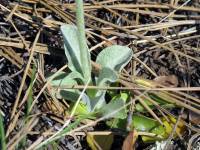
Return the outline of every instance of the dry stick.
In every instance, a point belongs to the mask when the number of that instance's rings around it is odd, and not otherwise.
[[[145,24],[130,26],[123,26],[120,28],[131,29],[133,28],[132,32],[133,30],[133,32],[146,31],[146,30],[150,31],[154,31],[162,29],[168,27],[172,27],[182,25],[194,25],[196,24],[196,20],[172,20],[174,21],[170,21],[162,23],[157,23]],[[105,30],[113,30],[113,27],[103,27],[100,29]],[[89,29],[90,31],[95,29]],[[170,36],[172,36],[171,34]]]
[[[14,15],[26,21],[26,22],[33,23],[33,21],[26,18],[19,14],[14,12],[13,15]],[[1,4],[0,3],[0,7],[5,10],[9,12],[11,12],[11,10],[10,10]]]
[[[30,84],[28,88],[29,89],[27,89],[25,94],[21,102],[19,103],[18,107],[21,108],[22,106],[26,101],[29,95],[30,91],[33,87],[34,83],[36,82],[38,74],[37,75],[36,73],[35,78],[33,81],[32,86]]]
[[[28,50],[29,54],[31,50],[29,49],[28,45],[23,37],[20,33],[18,29],[17,29],[15,25],[11,19],[9,19],[10,22],[16,31],[23,42],[23,44],[26,46],[24,47]],[[27,97],[30,90],[30,88],[31,88],[33,87],[29,87],[28,90],[27,90],[25,95],[22,101],[22,102],[26,100]],[[33,60],[36,65],[36,62],[34,58],[33,59]],[[14,12],[13,11],[13,13],[14,13]]]
[[[149,24],[147,27],[142,27],[142,24],[141,27],[133,30],[134,31],[138,31],[136,32],[141,31],[147,31],[145,30],[151,31],[155,31],[166,28],[179,26],[188,25],[195,25],[196,23],[196,21],[194,20],[179,20],[181,21],[173,20],[174,21],[170,20],[168,22],[160,23]],[[168,35],[170,36],[174,35],[172,34],[173,35]]]
[[[172,43],[179,42],[184,40],[188,40],[198,38],[200,37],[200,35],[195,35],[193,36],[185,37],[173,40],[166,42],[165,42],[160,45],[167,45]],[[153,46],[149,49],[154,49],[158,47],[160,47],[156,45],[154,46]]]
[[[170,103],[178,105],[176,106],[181,106],[186,108],[198,114],[200,114],[200,110],[196,108],[186,104],[176,99],[170,100],[171,99],[166,99],[164,100]]]
[[[13,121],[9,126],[7,131],[6,136],[8,136],[10,132],[14,129],[16,122],[19,116],[19,114],[22,108],[18,110],[20,111],[17,112],[18,115],[15,115],[15,117]],[[24,101],[26,97],[27,97],[31,87],[30,86],[27,90],[25,95],[22,101]],[[35,44],[33,42],[33,47],[32,47],[33,49]],[[15,109],[17,109],[17,105],[19,104],[14,103],[16,104],[16,108]],[[33,57],[34,63],[35,61]],[[23,84],[22,82],[20,86]],[[25,73],[23,76],[24,78]],[[29,52],[31,51],[30,49]],[[28,69],[29,71],[29,66]],[[14,111],[14,107],[13,110]],[[25,78],[26,80],[26,77]],[[36,81],[36,78],[35,79]],[[23,86],[22,87],[23,89]],[[19,97],[20,99],[20,96]]]
[[[183,65],[181,63],[180,59],[176,53],[173,53],[177,62],[177,65],[178,63],[179,67],[183,67]],[[173,48],[172,44],[169,44],[169,45],[174,51],[174,46]]]
[[[0,38],[0,46],[7,46],[23,49],[24,47],[24,43],[23,43],[19,40],[15,42],[1,40]],[[37,44],[35,48],[37,49],[34,51],[40,53],[45,54],[49,54],[47,45],[45,44]],[[24,41],[28,44],[27,47],[29,47],[31,43],[30,41],[29,41]]]
[[[172,114],[167,110],[164,108],[160,106],[154,101],[148,97],[144,95],[145,98],[147,99],[158,108],[159,108],[160,113],[161,112],[163,111],[164,112],[168,115],[171,116],[175,117],[173,118],[178,118]],[[188,122],[183,121],[186,126],[188,127],[192,130],[196,132],[200,132],[200,130],[196,128],[193,127],[187,123]],[[141,93],[139,91],[135,91],[138,92],[139,95]],[[164,117],[166,118],[165,115]],[[161,109],[162,111],[160,111]],[[168,120],[167,118],[166,120]]]
[[[23,16],[24,15],[19,14],[15,12],[15,13],[12,14],[14,15],[19,18],[20,18],[25,21],[32,24],[34,26],[39,26],[36,24],[34,24],[34,22],[28,18]],[[11,12],[11,10],[10,10],[1,4],[0,3],[0,7],[5,10],[9,12]],[[45,27],[50,27],[48,28],[52,27],[47,25],[42,25]]]
[[[106,44],[106,41],[105,40],[97,44],[89,49],[90,52],[94,50],[99,47],[100,47],[105,44]],[[114,40],[118,37],[116,36],[114,36],[106,40],[110,43],[112,43],[112,40]]]
[[[190,99],[198,103],[200,103],[200,99],[197,98],[185,93],[178,91],[176,91],[176,93],[182,95],[180,96],[185,96],[185,97]],[[174,94],[173,96],[179,98],[180,99],[177,95]],[[195,87],[194,86],[194,88],[195,88]]]
[[[8,137],[10,133],[14,128],[16,123],[17,123],[19,115],[20,115],[20,111],[18,111],[16,115],[15,113],[15,116],[12,121],[9,125],[6,133],[6,137]]]
[[[165,46],[158,42],[151,39],[152,38],[146,37],[142,35],[137,32],[134,32],[130,30],[123,28],[122,28],[119,26],[109,22],[93,16],[85,13],[85,17],[86,16],[92,19],[100,22],[111,26],[115,28],[123,31],[134,35],[138,37],[139,38],[147,40],[152,43],[156,45],[159,45],[159,47],[166,49],[172,52],[177,53],[177,54],[182,56],[187,57],[198,62],[200,62],[200,59],[197,59],[191,56],[178,51],[176,51],[166,46]]]
[[[190,11],[196,12],[200,12],[199,8],[197,7],[198,8],[188,6],[184,6],[180,8],[180,6],[179,5],[175,6],[167,5],[168,4],[163,5],[155,4],[118,4],[114,3],[116,4],[105,5],[109,8],[112,9],[123,8],[123,9],[127,8],[132,9],[136,8],[135,9],[139,8],[143,9],[144,8],[150,8],[167,9],[175,9],[179,8],[179,10]],[[84,8],[85,11],[91,11],[96,9],[100,9],[103,7],[99,6],[95,5],[96,6],[92,5],[85,5]],[[74,9],[75,6],[72,4],[63,4],[62,6],[65,8]]]
[[[142,87],[116,87],[100,86],[89,86],[86,88],[91,89],[107,90],[141,90],[156,91],[200,91],[200,87],[181,87],[173,88],[175,87],[170,88],[166,87],[160,88]],[[75,86],[67,85],[64,85],[60,86],[52,86],[53,88],[64,89],[82,89],[85,87],[82,85],[73,85]],[[198,100],[197,102],[199,102]]]
[[[159,23],[163,22],[164,21],[169,17],[172,15],[174,15],[175,12],[184,6],[189,2],[192,0],[188,0],[180,6],[169,14],[165,17],[162,19],[161,19]]]
[[[140,87],[106,87],[92,86],[88,86],[87,89],[91,89],[106,90],[140,90],[157,91],[200,91],[200,87],[186,87],[170,88],[154,88],[144,87],[146,88]],[[63,85],[61,86],[52,86],[53,88],[60,89],[82,89],[85,87],[82,85],[69,86],[67,85]],[[179,96],[169,93],[165,93],[168,94],[178,99],[183,100],[183,98]],[[197,106],[199,105],[193,102],[188,100],[187,102]],[[197,102],[198,104],[199,102],[199,101],[195,99],[191,99]]]
[[[21,60],[19,56],[18,58],[17,54],[15,58],[11,56],[13,55],[11,54],[10,56],[10,53],[12,53],[12,49],[13,48],[0,46],[0,55],[7,59],[9,61],[13,64],[15,65],[20,69],[22,69],[21,65],[21,61],[19,60]]]
[[[186,126],[192,130],[192,131],[200,133],[200,130],[199,129],[192,126],[188,124],[188,123],[183,120],[182,120],[185,126]],[[172,114],[167,110],[165,108],[161,107],[158,105],[158,108],[162,110],[162,111],[168,115],[173,117],[177,119],[178,117]],[[150,100],[150,102],[151,102],[151,101]]]
[[[21,5],[19,3],[18,7],[18,11],[24,12],[27,13],[31,13],[32,15],[33,9],[31,6],[27,6]],[[44,8],[38,8],[37,11],[43,13],[51,13],[51,11]],[[15,6],[15,3],[9,3],[11,7]]]
[[[134,59],[143,65],[154,77],[158,77],[156,73],[143,62],[139,59],[136,57],[134,57]]]
[[[160,23],[167,19],[169,16],[170,18],[169,19],[170,21],[172,17],[173,19],[173,15],[178,9],[175,10],[168,15],[159,22]],[[179,66],[181,67],[184,65],[182,65],[180,60],[177,54],[175,53],[173,53]],[[174,47],[170,44],[169,45],[174,51]],[[185,4],[181,5],[179,9],[184,6],[186,4],[184,3]],[[165,33],[166,31],[165,35],[166,34],[169,28],[166,28],[166,29]],[[174,0],[172,2],[171,0],[171,5],[173,5]],[[164,35],[163,37],[165,37]]]
[[[30,53],[31,50],[29,49],[28,45],[22,35],[20,34],[19,30],[17,28],[11,19],[10,19],[9,20],[13,27],[13,26],[17,33],[17,32],[23,43],[24,44],[25,48]],[[33,58],[33,61],[36,64],[36,62],[35,59]],[[35,48],[36,48],[36,45],[35,45]],[[36,43],[37,44],[37,43]]]
[[[152,110],[140,97],[138,99],[139,101],[144,107],[153,117],[154,118],[162,125],[163,125],[162,121],[160,119]],[[119,82],[123,85],[127,87],[132,87],[130,83],[127,82],[119,79]],[[133,93],[135,92],[133,91],[132,91]]]
[[[24,131],[25,130],[26,130],[26,126],[28,126],[30,125],[27,125],[33,121],[35,121],[33,120],[37,118],[34,117],[32,118],[30,118],[29,122],[26,123],[29,123],[27,124],[26,125],[25,123],[25,128],[20,128],[20,130],[16,133],[18,134],[16,134],[10,139],[9,140],[7,144],[8,148],[11,144],[12,146],[12,142],[13,144],[15,140],[17,140]]]
[[[181,98],[177,95],[178,93],[179,94],[186,97],[187,98],[188,98],[198,103],[200,103],[200,100],[197,98],[190,95],[186,94],[182,92],[179,91],[190,91],[190,90],[186,90],[186,89],[190,89],[191,88],[191,92],[192,91],[194,90],[195,91],[200,91],[200,87],[184,87],[172,88],[166,88],[166,87],[162,85],[151,81],[152,80],[146,80],[151,83],[153,83],[151,84],[161,87],[159,88],[158,89],[162,90],[160,91],[174,91],[175,93],[175,94],[173,93],[167,93],[167,94],[179,99]],[[130,81],[128,82],[133,82],[134,83],[133,79],[132,81]],[[144,87],[148,89],[150,87]],[[157,88],[156,87],[155,90],[156,91]],[[131,77],[130,77],[128,78],[133,78]],[[138,79],[140,79],[139,77]],[[162,89],[163,87],[163,90]],[[181,90],[178,90],[179,89]],[[157,90],[158,91],[160,90]]]
[[[8,20],[12,25],[17,33],[21,39],[24,45],[26,50],[30,53],[31,50],[29,49],[28,45],[23,37],[20,33],[19,31],[13,22],[11,18],[11,16],[7,18]],[[36,62],[34,58],[33,59],[33,60],[36,65]],[[14,11],[13,12],[14,14]],[[36,44],[37,44],[37,43],[36,42]],[[36,49],[36,46],[35,47]]]
[[[35,46],[38,40],[40,35],[41,29],[40,29],[37,34],[35,39],[33,43],[33,45],[31,49],[29,59],[25,69],[24,73],[20,86],[17,96],[16,100],[15,101],[11,116],[11,118],[12,120],[15,114],[16,110],[16,109],[18,105],[19,100],[22,92],[26,77],[31,63],[33,57]]]
[[[176,130],[180,121],[181,121],[181,118],[183,114],[185,108],[183,107],[182,107],[180,115],[179,114],[177,121],[176,119],[176,124],[175,124],[171,133],[167,140],[167,142],[164,148],[164,150],[167,150],[173,137],[175,132],[177,133],[177,136],[178,134],[180,138],[180,136]],[[189,60],[186,58],[188,70],[189,70],[189,65],[190,67],[189,63]],[[185,86],[189,87],[190,86],[189,83],[190,85],[189,81],[188,81]],[[187,99],[185,99],[184,101],[185,105],[187,103]],[[183,48],[182,41],[181,43],[181,44]],[[177,33],[176,32],[177,36],[178,37],[179,37]],[[189,103],[188,104],[189,106]],[[198,109],[198,106],[197,107]]]
[[[55,12],[54,13],[58,14],[59,15],[63,18],[66,23],[73,23],[69,20],[71,19],[62,11],[60,11],[51,5],[49,4],[48,3],[46,0],[42,1],[40,0],[39,2],[46,7],[51,10]]]
[[[174,124],[173,129],[170,134],[167,140],[166,144],[164,148],[164,150],[168,150],[168,148],[173,137],[175,132],[176,132],[177,135],[179,135],[179,134],[176,129],[177,129],[178,126],[180,121],[181,121],[181,116],[184,110],[184,108],[182,108],[181,111],[181,115],[179,115],[177,120],[176,121],[175,126]]]
[[[192,30],[194,31],[190,31],[186,32],[188,31],[184,32],[184,31],[179,33],[180,36],[182,36],[195,33],[196,32],[198,31],[196,30]],[[149,42],[146,40],[138,40],[137,42],[136,40],[136,44],[145,43]],[[162,37],[168,40],[170,40],[170,38],[177,36],[174,34],[172,35],[168,35],[170,36]],[[156,40],[159,36],[152,36],[149,38],[152,38],[152,40]],[[152,47],[154,47],[158,46],[156,45],[154,46]],[[161,45],[163,44],[162,42]],[[192,35],[191,37],[193,37]],[[179,40],[178,38],[177,40]],[[150,48],[152,48],[151,46]]]
[[[94,0],[92,0],[92,3],[99,5],[103,8],[109,11],[115,15],[122,18],[123,19],[128,23],[131,25],[132,24],[134,23],[125,17],[121,15],[117,12],[109,8],[105,5],[103,5],[97,1],[96,3]]]
[[[191,88],[191,92],[192,91],[200,91],[200,87],[186,87],[181,87],[179,91],[178,89],[180,88],[172,88],[175,93],[175,94],[173,93],[167,93],[170,95],[179,99],[181,98],[176,94],[181,94],[179,95],[184,96],[185,96],[185,97],[190,99],[198,103],[200,103],[200,100],[197,98],[190,95],[186,94],[180,91],[190,91],[190,90],[186,90],[186,89],[190,89]],[[156,83],[156,85],[157,86],[161,87],[161,89],[164,88],[164,89],[166,88],[166,87],[160,84]],[[167,90],[171,91],[170,88],[167,88],[166,90]],[[147,81],[152,81],[150,80],[149,80]],[[151,84],[155,84],[155,83],[153,83]],[[164,91],[166,91],[164,90],[162,90]]]
[[[163,125],[162,121],[160,119],[153,111],[144,101],[142,98],[138,98],[138,99],[141,104],[153,117],[154,118],[162,125]]]
[[[99,2],[101,4],[107,4],[117,2],[119,0],[107,0]]]
[[[17,9],[19,4],[17,3],[12,10],[8,16],[5,20],[6,22],[10,20],[12,17],[12,16]]]
[[[175,94],[174,93],[166,93],[176,98],[181,99],[180,96],[176,95],[179,94],[186,97],[186,98],[188,98],[198,103],[200,103],[200,99],[197,98],[185,93],[181,92],[182,90],[179,91],[179,90],[176,90],[177,88],[174,88],[174,90],[171,91],[175,91]],[[199,91],[200,87],[181,87],[183,89],[185,88],[185,89],[190,89],[190,88],[193,89],[192,91],[194,90],[195,91],[197,90],[197,91]],[[161,88],[165,88],[165,86],[161,85],[162,84],[156,83],[156,86],[162,87]],[[184,91],[190,91],[190,90],[184,90]],[[195,88],[196,90],[194,90]],[[155,84],[155,83],[154,83]]]
[[[15,25],[11,19],[9,20],[11,24],[21,39],[23,44],[24,44],[26,50],[27,49],[29,51],[30,51],[28,45],[23,37]]]
[[[46,88],[55,77],[62,71],[67,68],[67,65],[65,65],[61,68],[55,73],[51,76],[51,79],[50,77],[48,81],[47,79],[47,81],[38,94],[32,103],[31,107],[30,105],[30,110],[31,110],[37,101],[38,99],[44,91]]]
[[[181,101],[185,101],[189,104],[193,106],[198,108],[200,105],[200,103],[197,101],[196,103],[190,100],[188,100],[184,97],[178,96],[178,93],[177,95],[169,93],[167,93],[170,97],[170,94],[172,98],[176,98],[176,99]],[[188,92],[188,91],[187,90],[187,92]]]
[[[55,106],[58,110],[58,111],[62,112],[62,107],[61,107],[59,102],[51,91],[52,88],[50,84],[47,85],[47,90],[54,102]],[[45,84],[46,80],[44,76],[40,70],[38,68],[38,73],[40,77],[43,81]],[[48,100],[47,97],[46,99]]]
[[[17,137],[16,141],[13,142],[15,143],[10,143],[10,145],[8,145],[8,149],[11,150],[15,148],[15,147],[19,142],[21,140],[27,135],[30,130],[32,130],[33,127],[37,124],[38,120],[39,119],[33,120],[34,119],[30,120],[26,126],[25,126],[21,132],[22,135],[18,138]],[[19,134],[15,135],[18,136],[18,135]]]
[[[173,103],[179,106],[185,107],[186,108],[192,111],[198,113],[196,114],[200,114],[200,110],[196,108],[181,102],[182,101],[180,101],[176,99],[171,100],[169,99],[164,99],[167,101],[171,103]],[[129,86],[128,82],[127,84],[126,81],[122,81],[126,84],[123,85],[128,86]],[[158,84],[156,84],[162,87],[166,87],[165,86]],[[177,91],[177,93],[181,93],[179,92]]]
[[[164,112],[162,111],[162,109],[166,109],[161,107],[161,106],[159,106],[159,103],[158,103],[149,97],[145,95],[143,96],[146,99],[151,102],[150,103],[152,103],[158,110],[161,114],[166,120],[169,121],[168,117],[164,114]],[[137,94],[139,95],[141,94],[141,92],[137,90],[134,91]],[[162,109],[161,109],[162,108]]]
[[[71,117],[72,119],[80,102],[82,97],[83,97],[83,95],[85,92],[90,81],[90,79],[89,79],[86,84],[85,86],[84,84],[84,88],[77,100],[73,109],[71,113],[69,118],[64,124],[55,134],[51,136],[47,139],[45,140],[46,144],[49,140],[50,141],[59,134],[68,126],[71,121]]]
[[[10,13],[6,19],[6,21],[9,21],[14,28],[17,33],[21,39],[23,43],[24,44],[26,49],[28,49],[27,43],[25,41],[23,37],[13,22],[11,18],[12,18],[13,15],[17,9],[19,5],[18,2],[14,7],[13,9]]]
[[[130,12],[136,13],[145,14],[156,17],[164,17],[168,15],[168,13],[163,13],[152,11],[143,10],[139,9],[141,10],[136,9],[132,9],[122,8],[113,8],[114,10],[118,10]],[[175,18],[183,19],[184,17],[184,19],[188,17],[185,15],[177,14],[179,15],[174,15]],[[194,19],[199,19],[200,17],[199,16],[191,15],[193,16],[189,16]]]
[[[104,44],[106,44],[107,41],[109,44],[112,44],[112,45],[114,44],[112,41],[101,35],[94,33],[95,32],[87,31],[87,33],[90,33],[90,34],[95,36],[101,38],[103,40],[103,42],[105,42]],[[96,48],[96,45],[95,45]],[[101,43],[102,43],[102,42]],[[98,45],[98,44],[97,44]]]

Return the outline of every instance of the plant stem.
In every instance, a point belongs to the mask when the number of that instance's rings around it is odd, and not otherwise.
[[[3,122],[3,117],[0,113],[0,134],[1,144],[1,148],[2,150],[6,150],[6,146],[5,137],[4,127]]]
[[[80,49],[81,60],[82,64],[81,64],[83,69],[84,77],[86,78],[90,78],[91,76],[91,69],[90,56],[88,50],[87,44],[86,42],[85,31],[84,14],[83,4],[83,0],[76,0],[76,15],[78,31],[78,37]],[[84,61],[87,60],[87,62]]]

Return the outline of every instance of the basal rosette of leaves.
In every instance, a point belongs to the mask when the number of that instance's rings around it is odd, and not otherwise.
[[[82,59],[81,56],[82,55],[78,39],[78,29],[73,25],[61,25],[61,32],[63,36],[64,42],[64,46],[65,54],[67,58],[68,62],[68,66],[71,72],[63,72],[58,75],[50,84],[54,86],[71,85],[69,86],[77,85],[81,85],[85,84],[88,80],[92,80],[89,85],[93,85],[101,87],[108,86],[112,83],[116,82],[118,78],[119,73],[126,64],[131,60],[133,53],[131,49],[125,46],[116,45],[110,46],[102,50],[98,55],[96,59],[96,63],[100,65],[102,69],[100,70],[99,74],[92,79],[91,74],[92,74],[91,67],[91,61],[90,57],[89,48],[84,54],[86,59]],[[121,107],[126,103],[121,97],[111,100],[107,105],[105,98],[106,90],[87,89],[84,94],[76,112],[76,114],[98,113],[103,116],[108,114],[113,111]],[[60,90],[55,92],[57,98],[63,98],[71,101],[73,106],[81,92],[80,90],[70,89],[65,90]],[[118,112],[114,115],[108,117],[125,118],[127,113],[123,110]],[[83,67],[84,65],[89,67]],[[87,70],[83,69],[87,68]]]
[[[84,85],[89,79],[91,85],[102,87],[110,86],[110,84],[116,82],[118,78],[118,75],[120,72],[128,63],[131,60],[133,53],[131,49],[125,46],[116,45],[110,46],[102,50],[98,55],[96,59],[96,63],[100,65],[101,69],[97,75],[92,79],[91,73],[92,74],[90,54],[88,48],[84,55],[87,55],[86,59],[81,59],[81,50],[79,46],[78,37],[78,29],[73,25],[62,25],[61,30],[64,41],[64,48],[66,56],[68,61],[68,66],[71,72],[61,72],[51,83],[51,85],[56,86],[61,86],[66,85],[70,86],[79,85]],[[109,116],[106,118],[114,118],[106,123],[111,127],[126,129],[126,125],[127,111],[126,106],[118,112],[112,115],[112,112],[124,106],[128,100],[130,96],[127,92],[118,94],[111,95],[111,99],[108,104],[105,97],[107,90],[88,89],[84,94],[81,101],[78,106],[75,114],[77,115],[96,114],[96,116]],[[132,128],[133,128],[139,131],[143,131],[156,134],[156,137],[141,136],[144,142],[151,142],[159,140],[163,140],[167,138],[172,130],[172,126],[174,125],[174,122],[169,123],[165,120],[163,118],[164,126],[160,125],[156,120],[140,115],[133,115]],[[74,89],[66,89],[64,90],[59,90],[54,92],[57,98],[62,98],[71,101],[71,111],[73,108],[73,106],[78,98],[82,90]],[[158,96],[159,95],[149,94],[149,97],[153,99],[161,105],[165,107],[175,107]],[[141,113],[145,113],[146,111],[142,105],[138,103],[135,106],[136,111]],[[148,100],[144,99],[145,103],[154,110],[154,106]],[[181,131],[183,126],[177,129]],[[83,65],[89,66],[83,68]],[[89,70],[82,70],[86,68]]]

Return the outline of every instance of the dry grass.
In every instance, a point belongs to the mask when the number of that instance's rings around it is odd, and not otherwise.
[[[196,135],[200,131],[191,118],[188,120],[184,118],[184,113],[194,112],[200,115],[200,101],[199,96],[200,86],[199,66],[200,60],[199,37],[200,25],[199,21],[200,5],[198,2],[173,0],[166,2],[147,2],[142,0],[136,3],[125,1],[114,0],[96,1],[92,0],[91,2],[85,2],[84,8],[85,22],[88,46],[89,46],[93,61],[100,50],[107,46],[116,44],[129,46],[134,52],[134,57],[124,70],[120,75],[119,86],[111,87],[105,87],[87,86],[88,89],[104,89],[116,91],[122,90],[130,91],[131,94],[135,96],[134,101],[142,104],[150,116],[162,123],[160,116],[167,118],[168,114],[173,116],[178,119],[172,133],[168,140],[172,139],[179,121],[183,120],[189,131]],[[16,97],[9,101],[5,96],[1,96],[4,92],[0,90],[1,114],[4,115],[4,121],[6,132],[6,137],[7,149],[20,149],[20,144],[24,146],[29,150],[34,149],[39,145],[45,143],[48,138],[56,133],[67,120],[71,120],[75,121],[74,115],[70,116],[67,112],[70,106],[65,100],[60,100],[52,93],[53,89],[84,89],[84,85],[52,87],[49,82],[61,71],[67,69],[64,53],[62,39],[59,28],[63,24],[76,24],[75,11],[75,4],[66,2],[62,3],[58,0],[23,0],[20,2],[15,1],[13,2],[0,1],[0,64],[5,65],[10,68],[10,71],[0,71],[2,76],[6,74],[10,77],[14,74],[13,81],[20,84],[16,91],[8,93]],[[60,149],[70,143],[69,136],[74,140],[77,132],[83,134],[89,127],[94,126],[107,118],[103,117],[95,120],[84,121],[80,123],[81,125],[64,134],[69,135],[59,147]],[[177,105],[180,115],[175,115],[169,110],[157,105],[159,104],[147,95],[150,93],[162,95],[169,102]],[[152,80],[156,77],[172,75],[173,73],[178,79],[178,87],[170,87],[159,84]],[[31,88],[33,89],[32,102],[29,111],[28,119],[25,121],[26,108]],[[143,86],[137,83],[138,78],[147,80],[154,87],[148,86]],[[30,82],[33,72],[33,66],[36,66],[36,70],[33,87],[29,87]],[[156,109],[152,110],[142,99],[148,99],[151,103],[155,105]],[[49,79],[46,78],[46,72],[55,72],[53,78]],[[94,72],[101,70],[100,66],[92,62]],[[7,108],[3,103],[4,101],[9,103]],[[188,146],[191,147],[192,137]],[[75,140],[79,145],[80,149],[80,141]],[[7,85],[0,87],[6,89]],[[25,137],[26,143],[22,142]],[[182,135],[178,137],[183,140]],[[129,106],[132,102],[126,104]]]

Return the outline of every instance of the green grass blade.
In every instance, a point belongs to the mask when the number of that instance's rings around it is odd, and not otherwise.
[[[0,134],[1,144],[1,148],[2,150],[6,150],[6,140],[5,135],[3,122],[3,118],[1,114],[0,115]]]

